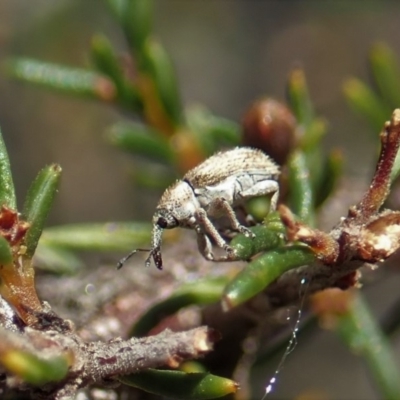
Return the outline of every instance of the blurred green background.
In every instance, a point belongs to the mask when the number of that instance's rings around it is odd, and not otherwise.
[[[287,75],[293,67],[300,66],[304,68],[317,113],[329,120],[330,132],[325,141],[326,147],[342,147],[347,161],[346,171],[366,183],[376,155],[375,145],[364,132],[371,128],[349,110],[342,93],[343,81],[351,75],[368,81],[367,54],[375,41],[385,41],[400,55],[399,25],[400,1],[319,1],[157,0],[155,4],[154,29],[175,62],[185,103],[203,103],[216,114],[239,121],[247,107],[257,98],[266,94],[284,100]],[[59,195],[50,220],[51,224],[128,219],[149,220],[159,195],[135,190],[130,179],[131,160],[104,142],[103,137],[108,126],[120,116],[106,105],[72,98],[12,81],[2,73],[0,77],[0,122],[10,155],[18,197],[23,198],[29,184],[44,165],[57,161],[63,168],[63,177]],[[107,33],[122,51],[125,47],[122,36],[101,0],[75,0],[51,2],[44,0],[2,0],[0,4],[0,56],[2,61],[11,56],[22,56],[75,66],[87,66],[86,56],[92,35],[97,32]],[[312,388],[326,393],[329,399],[375,399],[364,368],[331,333],[314,332],[315,338],[299,345],[280,375],[276,397],[288,398]],[[398,280],[392,277],[368,289],[376,311],[386,308],[384,293],[398,292]],[[273,372],[262,369],[259,382],[267,382]]]
[[[372,147],[361,149],[358,141],[362,138],[362,145],[373,145],[365,140],[366,123],[350,112],[342,95],[342,85],[345,78],[354,75],[364,79],[368,74],[366,58],[372,42],[384,39],[395,51],[400,50],[398,35],[398,16],[400,4],[396,2],[317,1],[211,1],[157,0],[155,4],[155,30],[174,60],[185,102],[206,104],[214,113],[239,121],[252,100],[267,94],[283,100],[288,72],[296,65],[304,67],[313,99],[319,113],[328,119],[331,128],[325,146],[343,146],[349,156],[347,167],[350,172],[363,173],[363,165],[371,165]],[[143,204],[149,204],[149,199],[141,200],[135,194],[127,173],[132,164],[101,140],[105,130],[118,117],[109,107],[93,102],[78,100],[12,81],[2,74],[0,78],[0,120],[16,177],[17,190],[21,197],[38,170],[46,163],[59,162],[64,170],[60,194],[52,218],[56,223],[143,217]],[[122,50],[126,46],[103,1],[97,0],[48,2],[43,0],[3,0],[0,5],[0,52],[2,61],[11,56],[26,56],[74,66],[85,66],[88,62],[86,56],[92,35],[96,32],[106,32]],[[150,217],[152,207],[147,208]]]

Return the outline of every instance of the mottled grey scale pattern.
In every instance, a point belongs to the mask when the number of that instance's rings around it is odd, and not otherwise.
[[[263,170],[267,170],[271,177],[277,179],[279,175],[279,167],[264,153],[261,150],[245,147],[217,153],[210,157],[198,166],[187,172],[183,179],[189,182],[193,188],[202,188],[206,186],[211,186],[221,182],[226,178],[231,176],[242,175],[245,173],[259,172]]]

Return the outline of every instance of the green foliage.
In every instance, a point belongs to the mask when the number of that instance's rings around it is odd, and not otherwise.
[[[331,194],[337,183],[342,171],[342,161],[337,150],[331,150],[327,156],[323,155],[321,148],[321,141],[327,132],[327,127],[325,121],[315,115],[303,70],[295,70],[290,74],[287,88],[289,103],[298,121],[299,139],[299,145],[288,162],[290,185],[291,190],[288,201],[292,208],[302,220],[312,225],[314,224],[315,212]],[[329,174],[329,181],[325,178]],[[334,163],[328,160],[335,160]]]
[[[400,67],[398,58],[394,53],[389,46],[384,43],[376,43],[372,48],[370,55],[370,68],[375,89],[356,78],[350,78],[344,84],[344,93],[349,105],[369,123],[372,129],[371,131],[376,139],[375,132],[380,131],[390,112],[400,104]],[[400,175],[400,157],[398,154],[392,173],[392,182]]]

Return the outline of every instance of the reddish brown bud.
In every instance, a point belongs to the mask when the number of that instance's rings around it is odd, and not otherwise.
[[[4,237],[8,241],[11,246],[19,245],[21,241],[24,237],[29,227],[29,223],[19,219],[18,213],[4,205],[0,209],[0,236]]]
[[[290,110],[283,104],[273,99],[264,99],[256,102],[248,109],[244,116],[242,124],[243,130],[243,144],[249,146],[261,149],[275,160],[278,164],[282,165],[285,163],[288,156],[294,147],[296,137],[295,133],[296,127],[296,121],[294,116]]]

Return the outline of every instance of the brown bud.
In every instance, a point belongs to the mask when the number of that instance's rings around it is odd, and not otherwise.
[[[290,110],[283,104],[275,100],[267,98],[255,102],[247,111],[244,116],[242,124],[243,130],[243,144],[249,146],[261,149],[275,160],[278,164],[283,165],[295,144],[296,119]]]
[[[7,207],[8,206],[3,205],[0,209],[0,236],[4,237],[8,241],[11,246],[18,245],[20,244],[30,226],[31,225],[27,222],[19,219],[18,212]]]

